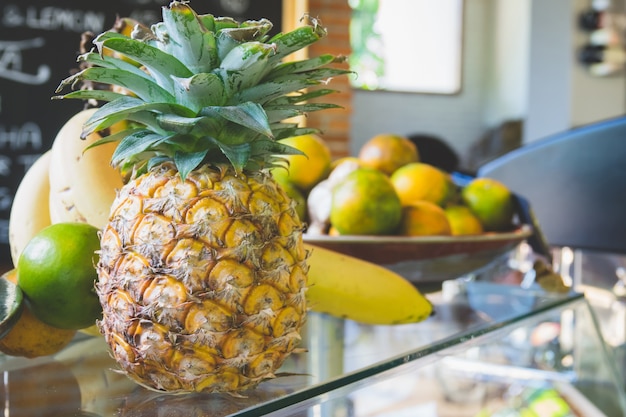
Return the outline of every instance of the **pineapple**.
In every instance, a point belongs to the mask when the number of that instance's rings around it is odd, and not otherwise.
[[[286,165],[281,155],[299,153],[276,140],[315,131],[286,120],[309,112],[338,106],[308,101],[334,92],[321,86],[327,78],[348,73],[331,65],[343,59],[329,55],[288,62],[285,57],[325,36],[325,29],[312,19],[300,28],[268,38],[272,23],[265,19],[243,22],[196,13],[186,2],[173,2],[163,9],[163,20],[150,28],[137,24],[129,36],[109,30],[93,39],[97,49],[80,55],[84,69],[61,82],[57,94],[69,85],[110,84],[111,89],[78,89],[54,98],[73,98],[105,102],[84,125],[83,137],[97,131],[107,133],[110,126],[121,120],[128,120],[128,129],[105,136],[96,145],[118,141],[111,163],[128,177],[112,205],[109,222],[101,232],[101,247],[96,288],[104,311],[98,325],[121,369],[141,385],[154,390],[168,392],[237,392],[251,389],[264,380],[274,377],[276,370],[298,346],[301,327],[306,320],[307,254],[302,241],[303,225],[295,212],[295,204],[268,173],[270,168]]]

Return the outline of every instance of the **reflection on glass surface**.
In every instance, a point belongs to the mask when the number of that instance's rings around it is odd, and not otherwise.
[[[5,416],[46,416],[69,415],[94,416],[256,416],[262,415],[307,416],[372,416],[398,412],[461,407],[473,416],[495,398],[514,398],[513,394],[535,386],[564,387],[603,400],[594,406],[605,411],[624,410],[624,394],[600,342],[596,325],[584,298],[578,294],[555,296],[538,290],[476,282],[458,282],[441,292],[430,294],[437,313],[423,323],[395,326],[370,326],[312,313],[302,338],[306,352],[292,354],[275,378],[240,396],[220,394],[167,395],[146,390],[115,371],[115,366],[102,339],[83,336],[57,356],[33,360],[5,357],[1,365],[3,384],[1,398]],[[447,414],[461,417],[466,414]],[[381,414],[373,413],[378,408]]]

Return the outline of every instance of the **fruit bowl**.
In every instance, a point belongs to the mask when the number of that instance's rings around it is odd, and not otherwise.
[[[508,232],[480,234],[482,235],[409,237],[401,236],[348,236],[304,235],[305,242],[388,267],[419,286],[432,284],[459,277],[484,267],[495,261],[532,235],[532,228],[528,225],[522,225],[516,229]]]

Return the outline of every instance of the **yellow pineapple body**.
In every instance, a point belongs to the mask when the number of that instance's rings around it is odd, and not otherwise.
[[[345,59],[328,54],[293,61],[289,56],[326,36],[325,28],[309,16],[301,27],[271,36],[272,23],[267,19],[239,22],[231,18],[196,13],[186,1],[173,1],[161,10],[163,20],[148,27],[136,22],[131,31],[107,31],[93,38],[93,49],[79,56],[82,69],[61,81],[57,93],[67,88],[81,88],[55,97],[104,102],[84,123],[81,138],[98,132],[102,137],[87,148],[116,143],[110,165],[134,177],[117,192],[108,223],[101,232],[101,249],[96,288],[104,313],[99,326],[122,370],[142,385],[164,392],[196,391],[211,392],[248,390],[271,376],[300,341],[299,333],[306,316],[305,294],[308,268],[302,240],[303,227],[294,209],[295,204],[270,176],[268,169],[289,165],[286,156],[302,153],[280,140],[318,131],[288,120],[310,112],[339,107],[333,104],[309,101],[335,92],[325,87],[327,79],[350,73],[346,69],[332,67]],[[126,120],[121,131],[111,128]],[[94,82],[110,88],[93,88]]]
[[[203,166],[188,174],[184,182],[172,163],[165,163],[131,181],[120,190],[112,207],[110,220],[102,233],[97,291],[104,309],[103,318],[99,325],[120,367],[141,385],[160,391],[239,391],[248,389],[269,378],[299,343],[299,333],[306,316],[306,253],[302,241],[302,225],[296,213],[293,202],[265,171],[239,175],[228,165]]]

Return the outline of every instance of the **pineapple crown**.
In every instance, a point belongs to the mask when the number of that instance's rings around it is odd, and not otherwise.
[[[199,15],[185,2],[174,1],[167,7],[163,7],[163,20],[149,28],[136,22],[130,37],[118,31],[107,31],[94,38],[95,50],[80,55],[78,61],[87,67],[62,81],[55,93],[60,93],[65,87],[94,82],[108,84],[110,89],[79,89],[53,98],[72,98],[105,102],[84,125],[81,138],[95,132],[109,132],[108,128],[120,121],[128,121],[126,129],[104,136],[89,147],[112,142],[119,142],[110,163],[123,171],[142,171],[167,160],[173,160],[183,178],[203,162],[230,162],[237,171],[258,169],[284,164],[282,155],[302,153],[278,141],[282,138],[318,131],[286,120],[312,111],[340,107],[333,104],[308,101],[335,92],[331,89],[319,87],[329,78],[350,72],[329,66],[344,58],[327,55],[286,62],[285,57],[315,42],[326,35],[326,31],[315,19],[309,18],[307,24],[288,32],[268,37],[273,24],[267,19],[239,22],[227,17],[215,17],[210,14]]]

